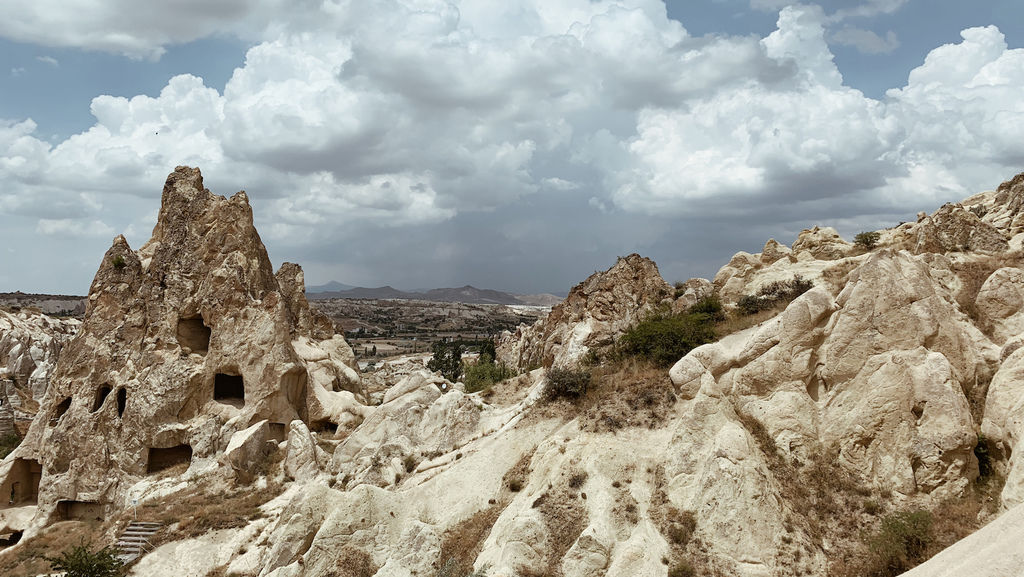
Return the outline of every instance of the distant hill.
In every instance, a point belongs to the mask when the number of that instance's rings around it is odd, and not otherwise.
[[[325,285],[311,287],[305,292],[310,300],[321,300],[335,298],[366,299],[389,299],[422,300],[441,302],[455,302],[471,304],[489,304],[551,306],[561,302],[562,298],[552,294],[520,295],[489,289],[481,289],[468,285],[457,288],[435,288],[420,292],[404,291],[388,286],[373,288],[359,287],[337,290],[318,290],[324,287],[347,286],[334,281]]]
[[[336,281],[331,281],[325,284],[307,287],[306,291],[307,294],[328,292],[343,291],[351,290],[357,287]]]

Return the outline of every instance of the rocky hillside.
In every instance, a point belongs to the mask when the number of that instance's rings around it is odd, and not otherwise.
[[[0,310],[0,436],[19,431],[23,433],[34,416],[45,393],[60,352],[82,324],[75,319],[55,319],[38,312],[22,309],[15,312]]]
[[[745,577],[892,574],[940,543],[952,542],[999,514],[1000,535],[1019,533],[1024,467],[1017,445],[1024,428],[1024,278],[1020,274],[1024,177],[853,244],[826,228],[808,229],[789,248],[771,240],[760,254],[738,254],[710,281],[696,279],[674,288],[664,282],[652,261],[632,254],[577,286],[546,318],[502,337],[497,355],[523,373],[476,394],[412,364],[391,372],[394,382],[374,383],[374,404],[368,404],[348,347],[304,301],[301,268],[288,264],[273,273],[243,192],[227,200],[205,191],[198,169],[179,168],[168,178],[153,239],[136,252],[118,237],[96,275],[82,328],[63,351],[24,443],[0,465],[0,490],[13,498],[0,512],[0,533],[19,533],[21,541],[0,553],[0,574],[46,570],[31,557],[84,537],[112,542],[134,515],[161,524],[152,551],[133,564],[131,576],[530,576],[740,575]],[[723,338],[690,351],[668,371],[614,356],[616,342],[654,310],[683,312],[704,296],[719,296],[730,313],[717,327]],[[998,565],[963,560],[977,549],[964,544],[950,561],[940,556],[918,570],[921,575],[951,574],[946,569],[971,566],[971,575],[997,575]],[[558,399],[555,369],[590,372],[590,389],[578,399]],[[807,280],[811,290],[778,296]]]

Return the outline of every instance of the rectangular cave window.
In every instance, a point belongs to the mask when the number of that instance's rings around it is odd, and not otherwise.
[[[338,429],[338,425],[328,420],[322,419],[311,423],[309,427],[311,431],[329,435],[335,435]]]
[[[40,463],[33,459],[17,458],[13,463],[1,490],[0,498],[7,498],[9,505],[35,504],[37,502],[42,469]]]
[[[189,349],[193,352],[204,354],[208,351],[211,335],[211,329],[206,326],[201,316],[179,319],[177,327],[177,339],[180,346]]]
[[[99,410],[112,389],[109,385],[102,385],[97,391],[94,400],[93,406],[91,412],[95,412]]]
[[[150,448],[147,465],[147,474],[158,472],[173,467],[177,465],[190,463],[192,455],[192,448],[187,443],[173,447],[167,448]]]
[[[56,512],[57,516],[60,520],[103,520],[103,508],[102,504],[96,502],[92,502],[68,500],[59,500],[57,504]]]
[[[117,406],[118,418],[122,417],[124,412],[126,408],[127,397],[127,393],[125,388],[120,388],[117,392],[116,396],[117,402]]]
[[[50,426],[56,425],[59,420],[69,409],[72,401],[72,397],[67,397],[58,404],[50,421]]]
[[[221,373],[215,374],[214,389],[214,400],[225,404],[229,404],[241,408],[244,404],[245,395],[244,382],[242,376]]]
[[[268,424],[268,437],[279,442],[286,440],[287,436],[287,426],[283,423],[272,422]]]

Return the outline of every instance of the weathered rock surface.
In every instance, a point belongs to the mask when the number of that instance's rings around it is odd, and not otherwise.
[[[1019,577],[1024,574],[1024,548],[1020,547],[1024,540],[1024,505],[1018,505],[976,532],[944,550],[921,565],[903,574],[903,577],[959,577],[969,575],[973,577]]]
[[[520,326],[515,333],[503,335],[499,340],[497,351],[498,359],[511,367],[522,369],[541,366],[569,366],[577,363],[585,357],[590,350],[610,346],[615,339],[640,320],[655,306],[667,300],[671,302],[673,289],[661,276],[654,262],[635,253],[621,259],[607,271],[596,273],[572,289],[565,301],[553,308],[548,316],[531,326]]]
[[[74,319],[57,319],[41,314],[23,310],[16,312],[0,311],[0,435],[14,433],[17,424],[21,425],[19,433],[24,433],[47,389],[48,384],[61,350],[77,331],[81,323]]]
[[[1024,461],[1018,442],[1024,432],[1024,337],[1021,333],[1021,290],[1013,240],[1024,193],[1023,180],[884,232],[879,248],[865,252],[820,226],[803,232],[791,250],[771,240],[757,256],[739,252],[711,283],[694,279],[677,299],[652,262],[634,254],[579,284],[548,318],[502,339],[498,358],[516,367],[571,365],[607,345],[656,305],[681,309],[710,289],[726,300],[798,274],[817,285],[768,320],[692,351],[672,367],[663,416],[650,426],[604,430],[590,425],[587,403],[542,402],[545,368],[521,375],[491,395],[465,393],[413,362],[382,371],[373,389],[380,406],[366,406],[351,352],[304,303],[300,269],[287,264],[274,276],[269,267],[243,203],[199,194],[198,174],[182,169],[170,178],[164,204],[191,215],[180,225],[163,212],[152,241],[136,254],[118,240],[97,277],[83,330],[67,348],[24,447],[0,466],[1,492],[40,473],[39,524],[53,499],[110,503],[136,489],[160,485],[144,472],[146,449],[190,444],[191,466],[159,489],[173,496],[173,483],[223,488],[227,473],[256,469],[269,450],[283,450],[281,464],[267,467],[266,477],[287,487],[250,525],[164,545],[136,566],[133,576],[233,574],[288,577],[329,575],[341,566],[381,577],[439,574],[447,555],[460,555],[492,577],[560,573],[564,577],[666,575],[668,560],[700,559],[701,568],[744,577],[825,575],[844,538],[853,542],[878,519],[849,508],[812,520],[831,490],[797,485],[822,455],[839,455],[821,471],[852,475],[860,496],[888,494],[884,507],[933,506],[964,493],[979,471],[974,452],[979,424],[1009,478],[1001,497],[1004,508],[1024,501]],[[919,570],[921,575],[974,574],[969,555],[1013,574],[1021,525],[1019,505],[997,520],[985,541],[967,539]],[[242,397],[218,398],[217,373],[242,375]],[[687,548],[672,522],[692,513],[692,540]],[[93,461],[110,468],[112,481],[98,490]],[[96,386],[110,382],[110,400],[96,404]],[[69,395],[66,413],[50,426],[50,418]],[[653,396],[617,406],[639,411]],[[203,555],[202,562],[186,566],[179,561],[186,555]],[[116,392],[124,389],[126,405],[119,416]],[[199,346],[204,326],[211,328],[209,345]],[[179,329],[178,319],[201,318]]]
[[[38,511],[28,529],[34,530],[59,517],[75,516],[76,504],[94,504],[106,512],[121,509],[133,485],[160,469],[187,463],[189,476],[217,466],[218,459],[230,446],[241,460],[251,459],[251,444],[258,452],[266,435],[284,437],[284,428],[296,418],[317,427],[351,426],[362,419],[364,409],[351,351],[340,337],[332,337],[329,321],[311,311],[305,301],[301,269],[286,263],[276,275],[253,223],[251,209],[244,191],[226,200],[205,190],[199,170],[180,166],[168,177],[152,238],[137,252],[119,235],[104,256],[89,293],[88,308],[79,332],[63,349],[40,409],[23,443],[0,467],[0,492],[6,495],[19,482],[17,501],[38,501]],[[232,448],[233,435],[266,420],[253,441]],[[39,470],[34,479],[21,471]],[[29,486],[38,483],[38,497]]]

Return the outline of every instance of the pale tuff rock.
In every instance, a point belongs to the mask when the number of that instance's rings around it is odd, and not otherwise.
[[[1016,267],[1004,267],[993,272],[985,281],[978,293],[976,303],[981,322],[989,327],[992,338],[995,343],[1001,345],[1016,336],[1024,333],[1024,271]]]
[[[765,266],[770,265],[781,259],[785,258],[795,262],[795,257],[793,254],[793,250],[786,246],[779,243],[774,239],[769,239],[764,246],[760,256],[761,261]]]
[[[34,415],[44,395],[61,350],[71,339],[81,325],[80,321],[73,319],[56,319],[43,314],[26,311],[10,312],[0,310],[0,435],[14,432],[16,423],[22,424],[22,434]]]
[[[499,342],[497,352],[499,360],[512,367],[523,369],[540,366],[568,366],[578,363],[592,350],[610,346],[627,329],[635,324],[657,305],[673,296],[673,289],[661,276],[654,262],[635,253],[621,258],[607,271],[596,273],[572,289],[565,301],[553,308],[548,316],[529,327],[522,325],[512,334],[503,335]]]
[[[1024,436],[1024,350],[1019,336],[1002,348],[1004,360],[989,386],[982,425],[982,432],[996,447],[1003,456],[1009,455],[1009,472],[1002,494],[1002,505],[1007,508],[1024,503],[1024,460],[1021,456],[1022,449],[1021,440]]]
[[[30,527],[10,527],[33,531],[62,515],[74,515],[75,503],[96,504],[101,510],[116,511],[122,507],[130,487],[154,471],[180,463],[190,464],[193,471],[208,470],[222,458],[237,468],[257,458],[269,439],[284,440],[285,426],[297,419],[321,427],[352,426],[363,419],[362,395],[351,351],[340,336],[332,338],[329,321],[309,309],[303,294],[301,268],[285,264],[276,276],[253,224],[251,208],[243,191],[226,200],[205,190],[199,170],[180,166],[168,177],[152,238],[136,253],[120,235],[105,255],[90,289],[86,316],[76,336],[63,350],[40,409],[22,445],[0,466],[0,490],[6,495],[13,483],[31,484],[30,476],[21,471],[38,470],[38,511]],[[73,503],[58,509],[58,501]],[[29,492],[18,498],[30,502]]]
[[[962,251],[969,251],[987,253],[996,253],[1005,252],[1009,247],[1006,236],[994,226],[984,221],[962,205],[949,203],[943,206],[933,214],[922,219],[912,226],[905,229],[904,241],[898,244],[901,248],[905,248],[915,253],[922,253],[926,252],[939,253]]]
[[[842,258],[848,255],[853,245],[843,239],[833,227],[823,227],[815,226],[815,227],[801,231],[792,246],[792,253],[799,256],[799,252],[808,251],[814,258],[824,260],[834,260]]]
[[[782,314],[763,325],[697,349],[676,364],[670,374],[685,399],[702,390],[719,391],[765,424],[780,446],[799,453],[806,446],[838,444],[843,464],[866,480],[908,494],[923,492],[959,493],[978,472],[972,451],[976,439],[965,393],[986,376],[998,352],[958,309],[937,291],[928,267],[910,254],[879,251],[852,273],[846,287],[836,298],[819,286],[793,301]]]
[[[709,280],[701,278],[692,278],[676,288],[676,297],[672,305],[672,310],[677,313],[684,312],[698,301],[715,293],[714,286]]]

